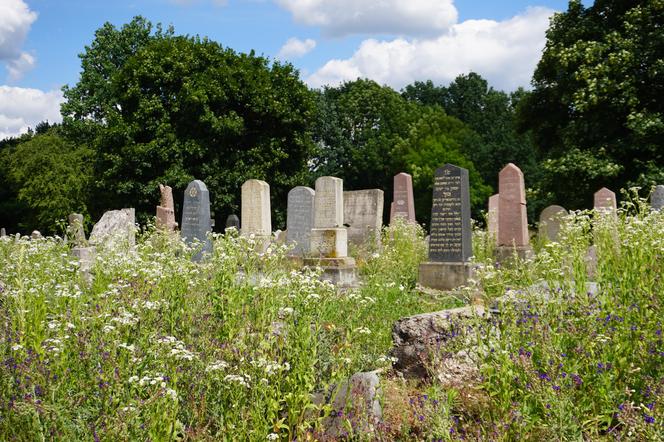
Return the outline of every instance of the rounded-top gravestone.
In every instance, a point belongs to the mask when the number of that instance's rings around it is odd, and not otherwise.
[[[568,214],[567,210],[560,206],[556,205],[552,205],[547,207],[541,212],[539,220],[539,233],[540,237],[545,238],[550,241],[557,242],[559,234],[564,217]]]

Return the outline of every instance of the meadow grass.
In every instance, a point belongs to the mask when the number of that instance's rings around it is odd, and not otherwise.
[[[433,381],[411,382],[390,374],[391,325],[401,317],[459,306],[464,301],[451,296],[421,293],[416,286],[418,264],[425,259],[424,232],[418,226],[402,223],[384,230],[382,246],[359,258],[362,287],[341,291],[319,279],[316,270],[296,270],[288,259],[286,246],[273,245],[264,254],[256,254],[254,240],[231,233],[213,236],[214,255],[202,263],[191,262],[193,251],[171,236],[150,230],[140,235],[137,246],[131,251],[105,250],[96,255],[92,285],[85,282],[65,240],[57,239],[0,238],[0,440],[312,440],[324,438],[323,421],[338,410],[312,400],[315,393],[331,391],[353,373],[383,368],[384,422],[367,435],[358,431],[358,419],[348,418],[344,437],[357,440],[658,440],[664,432],[664,347],[661,334],[664,255],[664,216],[636,200],[616,218],[583,212],[568,216],[558,243],[542,243],[535,259],[506,267],[493,263],[492,242],[479,230],[474,237],[477,276],[466,292],[480,294],[487,305],[497,304],[499,312],[490,322],[495,333],[476,335],[486,349],[477,362],[482,378],[471,401],[456,389]],[[596,250],[595,288],[588,285],[587,250],[593,242]]]

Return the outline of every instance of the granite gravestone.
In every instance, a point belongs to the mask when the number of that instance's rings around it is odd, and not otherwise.
[[[651,208],[658,211],[664,208],[664,185],[656,185],[651,194]]]
[[[193,257],[193,261],[199,261],[203,258],[205,254],[211,254],[213,250],[213,246],[208,235],[212,232],[210,210],[210,203],[209,192],[205,184],[199,180],[191,181],[185,190],[183,206],[181,228],[181,236],[186,244],[191,245],[197,241],[201,244],[200,248]]]
[[[235,214],[232,214],[227,217],[225,225],[225,231],[232,228],[238,231],[239,233],[240,229],[240,221],[239,217]]]
[[[498,232],[499,202],[499,194],[495,194],[490,197],[488,202],[487,223],[487,227],[488,233],[491,237],[494,244],[496,244],[498,240]]]
[[[135,233],[136,229],[135,222],[135,212],[134,208],[126,208],[119,210],[113,210],[105,212],[100,220],[94,225],[89,238],[89,243],[93,245],[111,248],[133,248],[135,244]]]
[[[568,213],[566,209],[558,205],[552,205],[547,207],[541,212],[539,220],[539,237],[553,242],[557,242],[563,220]]]
[[[254,179],[250,179],[243,184],[241,190],[241,211],[242,225],[241,232],[243,236],[248,236],[253,235],[263,238],[269,238],[272,234],[270,199],[270,191],[269,184],[264,181]]]
[[[349,191],[343,192],[344,198],[344,224],[347,228],[347,233],[348,241],[354,244],[369,244],[378,245],[380,241],[380,235],[382,227],[382,222],[384,202],[384,192],[379,189],[370,189],[366,190]]]
[[[421,285],[437,289],[448,290],[465,284],[471,274],[471,268],[468,262],[472,254],[469,182],[468,170],[451,164],[447,164],[436,170],[434,179],[431,222],[429,244],[429,262],[420,264],[418,280]]]
[[[412,177],[411,175],[402,172],[394,176],[393,185],[394,185],[393,196],[393,201],[390,208],[390,225],[395,218],[399,217],[411,222],[416,222],[415,215],[413,190]]]
[[[286,243],[293,246],[290,255],[295,256],[303,256],[309,253],[310,249],[310,243],[311,231],[313,227],[314,211],[314,203],[315,193],[313,189],[303,186],[297,186],[289,191],[287,202],[287,218]]]
[[[524,178],[522,171],[516,165],[509,163],[499,174],[499,225],[498,234],[499,238],[498,245],[512,247],[510,246],[522,247],[529,246]]]

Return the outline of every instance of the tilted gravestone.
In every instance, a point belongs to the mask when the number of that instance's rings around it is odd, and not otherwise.
[[[286,243],[293,246],[290,255],[295,256],[304,256],[310,253],[310,243],[311,231],[314,226],[314,203],[315,193],[313,189],[303,186],[297,186],[289,191],[287,203],[287,218]]]
[[[105,212],[101,219],[94,225],[88,242],[92,245],[110,248],[131,248],[135,246],[135,234],[136,230],[135,221],[135,210],[132,208],[126,208],[119,210],[113,210]]]
[[[181,228],[181,236],[184,242],[188,245],[192,245],[197,241],[199,244],[199,249],[192,258],[195,261],[200,261],[205,255],[213,253],[213,246],[209,236],[212,231],[210,211],[210,199],[209,192],[205,184],[199,180],[195,180],[190,182],[185,191],[183,204]]]
[[[171,187],[159,183],[160,197],[160,205],[156,207],[156,227],[161,230],[172,232],[177,229],[177,223],[175,219],[174,202]]]
[[[393,200],[390,209],[390,225],[397,218],[402,218],[411,222],[416,222],[413,191],[412,176],[403,172],[394,176],[393,184],[394,188],[393,193]]]
[[[465,284],[471,273],[471,267],[467,264],[472,254],[469,182],[468,170],[451,164],[446,164],[436,170],[434,180],[429,245],[429,261],[421,264],[419,270],[419,281],[421,285],[437,289],[448,290]]]
[[[492,243],[496,244],[498,240],[498,235],[499,225],[498,221],[499,213],[499,194],[495,194],[490,197],[488,202],[487,223],[487,229],[488,233],[492,239]]]
[[[369,243],[375,245],[380,244],[380,235],[382,227],[382,222],[384,202],[384,192],[379,189],[367,189],[369,190],[346,191],[343,193],[344,199],[344,224],[347,228],[348,241],[354,244],[362,244]]]
[[[524,177],[522,171],[515,165],[510,163],[499,172],[499,197],[498,220],[498,245],[496,252],[498,260],[506,262],[512,259],[515,254],[522,259],[532,255],[532,250],[530,246],[528,229],[526,203]]]
[[[656,185],[651,194],[651,208],[658,211],[664,208],[664,185]]]
[[[567,210],[558,205],[550,205],[541,212],[539,219],[539,237],[552,242],[557,242],[562,224],[566,215],[568,215]]]
[[[240,221],[239,217],[235,214],[232,214],[227,217],[225,225],[225,231],[232,228],[238,231],[239,233],[240,229]]]

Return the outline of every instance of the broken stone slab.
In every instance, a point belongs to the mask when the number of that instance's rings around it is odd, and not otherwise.
[[[95,224],[90,235],[89,244],[100,246],[111,248],[133,248],[135,245],[135,211],[132,207],[119,210],[113,210],[105,212],[101,219]]]

